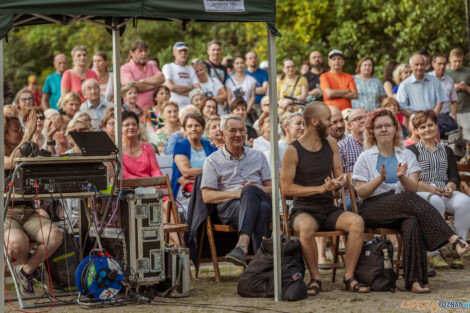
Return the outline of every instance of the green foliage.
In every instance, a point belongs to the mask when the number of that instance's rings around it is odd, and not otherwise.
[[[376,62],[376,73],[380,78],[382,68],[387,61],[394,59],[400,62],[406,62],[411,53],[424,48],[431,52],[446,52],[455,47],[466,48],[466,31],[464,1],[460,0],[434,1],[429,0],[277,0],[277,26],[282,35],[277,41],[277,54],[278,70],[280,70],[280,61],[286,57],[293,57],[298,64],[306,60],[313,48],[325,54],[333,48],[342,49],[346,57],[346,71],[354,72],[357,60],[364,56],[371,56]],[[172,61],[172,45],[177,41],[184,41],[190,46],[190,58],[199,58],[206,59],[206,43],[213,39],[220,39],[224,45],[224,54],[233,56],[253,50],[259,54],[261,60],[267,60],[266,27],[263,23],[190,23],[184,31],[179,22],[151,21],[138,20],[135,27],[130,22],[121,40],[121,56],[124,63],[127,59],[129,47],[133,40],[142,39],[148,43],[150,56],[158,56],[162,65]],[[48,25],[18,28],[11,31],[9,35],[9,41],[5,46],[5,74],[15,91],[24,86],[29,75],[37,74],[41,85],[45,77],[54,71],[52,64],[53,56],[61,51],[70,57],[70,51],[76,45],[86,45],[90,54],[99,51],[105,51],[111,59],[112,45],[112,37],[103,27],[87,22],[80,22],[68,26]]]

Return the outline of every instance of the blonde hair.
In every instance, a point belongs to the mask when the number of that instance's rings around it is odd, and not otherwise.
[[[74,92],[69,92],[63,97],[59,99],[58,103],[58,107],[59,109],[63,109],[65,104],[73,100],[75,100],[79,102],[80,103],[82,103],[81,98],[79,94]]]
[[[87,122],[81,119],[76,115],[68,124],[66,130],[66,135],[70,135],[69,134],[73,129],[74,127],[77,123],[81,123],[86,126],[88,130],[90,130],[89,126]]]
[[[133,88],[135,88],[139,93],[139,90],[137,84],[134,82],[131,82],[124,84],[121,89],[121,93],[123,96],[129,91]]]
[[[393,79],[396,84],[400,84],[402,82],[401,78],[401,74],[405,71],[405,69],[410,67],[410,65],[408,64],[401,64],[397,66],[393,72]]]

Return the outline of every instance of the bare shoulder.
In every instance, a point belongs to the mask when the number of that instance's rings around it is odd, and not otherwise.
[[[330,146],[333,150],[338,150],[338,143],[332,136],[328,136],[327,139],[328,142]]]

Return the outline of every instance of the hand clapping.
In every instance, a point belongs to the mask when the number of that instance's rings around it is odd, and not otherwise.
[[[408,167],[407,163],[404,163],[403,166],[401,162],[400,162],[397,167],[396,170],[396,174],[397,178],[400,178],[407,173]]]

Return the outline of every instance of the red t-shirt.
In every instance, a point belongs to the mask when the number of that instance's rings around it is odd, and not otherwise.
[[[342,72],[340,74],[336,74],[329,71],[320,75],[320,87],[324,97],[324,102],[329,105],[338,107],[341,111],[348,108],[352,108],[351,101],[347,99],[341,98],[328,99],[325,95],[325,89],[331,89],[342,90],[346,89],[353,90],[357,90],[354,80],[352,75]]]
[[[82,80],[79,76],[69,70],[65,71],[62,77],[61,84],[61,88],[66,88],[70,89],[71,92],[75,92],[79,94],[83,102],[87,101],[86,100],[82,94],[82,84],[84,80],[88,79],[93,78],[99,81],[97,74],[92,70],[91,69],[87,69],[85,77],[86,78]]]

